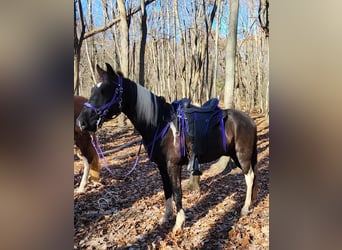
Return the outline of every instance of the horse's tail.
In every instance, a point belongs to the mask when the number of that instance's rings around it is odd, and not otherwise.
[[[257,196],[257,174],[258,174],[256,166],[257,162],[257,128],[255,127],[254,135],[253,150],[251,161],[251,166],[254,173],[253,187],[252,192],[252,201],[256,201],[255,200]]]
[[[94,155],[93,159],[90,165],[90,178],[92,181],[99,182],[100,174],[100,163],[97,155]]]

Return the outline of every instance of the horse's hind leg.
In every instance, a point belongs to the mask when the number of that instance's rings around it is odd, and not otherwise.
[[[245,215],[249,212],[249,208],[252,202],[252,192],[254,180],[254,172],[252,168],[251,166],[246,174],[244,174],[245,178],[246,186],[246,196],[244,205],[241,211],[241,215]]]
[[[81,182],[78,189],[77,188],[77,193],[81,193],[85,191],[85,186],[88,182],[88,178],[90,169],[89,163],[86,157],[85,156],[81,156],[82,159],[84,164],[83,175],[81,181]]]
[[[237,156],[242,170],[244,174],[246,185],[246,196],[244,204],[241,211],[241,215],[245,215],[248,214],[250,206],[251,206],[252,202],[252,194],[254,179],[254,172],[250,159],[246,154],[237,152]]]

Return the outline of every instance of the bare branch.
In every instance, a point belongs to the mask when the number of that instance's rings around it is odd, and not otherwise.
[[[86,39],[94,35],[104,31],[110,28],[115,24],[119,22],[120,22],[121,18],[119,17],[114,19],[105,25],[101,27],[90,31],[85,33],[84,35],[84,39]],[[131,11],[127,16],[128,19],[130,16],[135,14],[141,10],[141,5]],[[149,5],[149,4],[154,2],[156,0],[148,0],[145,2],[145,6]]]

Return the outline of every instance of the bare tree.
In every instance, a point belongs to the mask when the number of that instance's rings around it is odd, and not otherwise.
[[[268,37],[269,37],[269,19],[268,15],[269,5],[269,0],[260,0],[259,4],[258,17],[260,25],[265,33],[265,36]]]
[[[94,29],[85,33],[84,35],[84,39],[86,39],[97,34],[102,32],[105,31],[121,21],[121,17],[120,17],[112,20],[105,25],[101,27]],[[130,16],[135,14],[141,10],[141,6],[138,6],[138,7],[130,11],[129,15],[126,17],[130,17]],[[145,2],[145,6],[146,6],[154,2],[156,0],[148,0]],[[121,1],[123,0],[119,0],[117,1]]]
[[[231,95],[228,106],[233,106],[247,111],[268,112],[268,39],[265,35],[264,27],[268,28],[268,21],[264,19],[266,10],[262,7],[268,0],[237,1],[211,0],[197,0],[191,1],[183,0],[161,1],[147,0],[123,1],[101,0],[102,5],[98,5],[95,1],[89,0],[81,2],[89,4],[87,9],[88,15],[84,16],[83,23],[84,28],[82,36],[82,23],[79,2],[75,0],[75,47],[75,62],[77,45],[82,45],[82,51],[79,46],[80,62],[79,66],[81,91],[87,95],[93,82],[93,66],[97,61],[114,63],[114,67],[121,70],[128,77],[144,86],[159,95],[163,95],[170,102],[177,98],[187,97],[198,103],[202,103],[210,97],[218,97],[224,99]],[[221,20],[232,18],[238,13],[239,5],[247,11],[240,12],[238,22],[229,21],[230,26],[236,26],[225,30],[230,36],[225,35]],[[124,35],[122,21],[126,21],[128,36]],[[98,16],[103,14],[103,23],[93,22]],[[147,11],[146,8],[151,2],[155,2]],[[234,1],[238,6],[234,15]],[[229,18],[226,10],[230,7],[231,11]],[[215,30],[213,28],[213,20],[217,20]],[[228,82],[232,84],[227,92]],[[127,36],[127,44],[122,45]],[[141,11],[141,15],[132,15]],[[75,63],[75,73],[77,64]]]
[[[145,72],[145,51],[147,35],[147,29],[146,18],[147,20],[146,11],[145,0],[140,0],[141,4],[141,40],[140,45],[139,64],[139,82],[143,87],[145,84],[145,78],[144,80]]]
[[[235,63],[236,53],[237,31],[238,20],[239,0],[230,0],[230,10],[228,30],[228,36],[226,52],[226,70],[225,74],[226,76],[225,83],[224,100],[224,104],[225,108],[231,108],[232,106],[234,93],[235,73]]]
[[[215,41],[215,51],[214,64],[212,76],[212,81],[210,86],[209,95],[211,97],[215,97],[217,96],[216,91],[217,79],[218,61],[218,52],[219,54],[218,48],[219,36],[221,19],[223,10],[221,2],[223,1],[221,0],[219,0],[218,3],[218,15],[216,24]]]
[[[120,28],[121,26],[120,34],[121,48],[120,67],[121,71],[125,77],[128,77],[129,73],[128,69],[129,67],[129,44],[128,27],[127,14],[125,5],[124,0],[117,0],[118,7],[120,14],[119,12],[120,18]]]
[[[173,0],[173,3],[174,15],[177,25],[181,39],[182,53],[183,51],[182,55],[181,76],[182,96],[186,97],[186,78],[187,80],[186,71],[186,60],[187,56],[186,41],[185,37],[182,31],[180,21],[180,17],[178,11],[178,0]]]
[[[74,93],[79,94],[79,87],[80,83],[79,76],[79,69],[81,54],[81,49],[84,38],[85,32],[85,26],[83,12],[81,0],[75,0],[74,3]],[[81,24],[81,29],[80,34],[78,37],[77,24],[77,9],[79,16],[79,20]]]

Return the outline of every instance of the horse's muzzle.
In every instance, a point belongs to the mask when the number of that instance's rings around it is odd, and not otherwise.
[[[81,119],[77,119],[76,123],[78,127],[79,127],[81,131],[92,131],[91,127],[86,121]]]
[[[80,129],[82,131],[86,130],[87,128],[86,122],[84,121],[77,120],[77,125]]]

